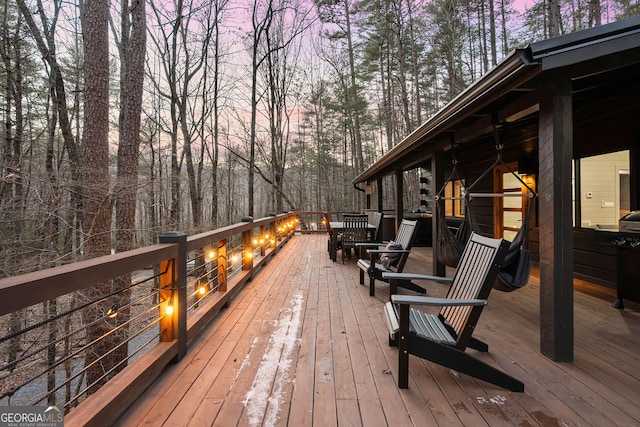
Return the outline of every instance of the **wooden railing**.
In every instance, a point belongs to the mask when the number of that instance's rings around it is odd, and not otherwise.
[[[155,379],[169,363],[179,361],[188,351],[189,343],[232,298],[263,264],[296,232],[297,213],[287,213],[255,220],[248,218],[237,224],[192,236],[177,232],[164,233],[156,245],[0,280],[0,326],[10,333],[0,338],[0,350],[5,353],[15,340],[31,340],[33,335],[49,337],[39,348],[31,341],[29,352],[21,348],[14,360],[0,367],[0,378],[14,378],[13,386],[4,390],[1,398],[17,405],[56,404],[56,395],[63,387],[55,384],[56,370],[71,359],[84,360],[85,353],[61,354],[60,348],[73,332],[63,333],[53,325],[64,317],[68,320],[91,304],[104,308],[103,316],[79,327],[84,329],[113,320],[124,307],[118,306],[120,288],[81,305],[73,297],[93,286],[126,277],[131,284],[127,295],[142,294],[138,302],[127,307],[127,312],[133,312],[136,305],[144,305],[144,309],[137,309],[145,323],[140,329],[140,336],[153,331],[150,339],[135,339],[145,342],[119,373],[111,378],[95,392],[89,393],[90,384],[70,399],[65,399],[65,418],[69,425],[107,425],[119,417],[124,411]],[[40,401],[13,403],[21,386],[44,380],[53,381]],[[82,389],[83,374],[65,384],[66,389]],[[130,276],[139,271],[153,271],[139,281],[131,281]],[[81,342],[83,351],[90,351],[88,342]],[[74,300],[70,309],[60,309]],[[126,322],[125,329],[129,331],[134,327]],[[130,354],[132,344],[126,341]],[[20,372],[26,379],[17,379]],[[42,367],[41,373],[33,373]]]

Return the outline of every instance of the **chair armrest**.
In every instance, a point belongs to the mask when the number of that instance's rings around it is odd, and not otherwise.
[[[451,283],[453,280],[453,278],[447,278],[449,277],[427,275],[410,273],[404,273],[388,272],[382,274],[382,277],[391,280],[395,279],[398,280],[428,280],[438,282],[447,283]]]
[[[439,306],[479,306],[488,304],[486,299],[459,299],[437,298],[420,296],[398,295],[392,295],[391,298],[392,302],[397,304],[412,305]]]
[[[376,248],[382,246],[382,244],[373,242],[361,242],[355,244],[359,247],[367,247]]]
[[[372,249],[367,249],[367,252],[370,253],[396,253],[400,254],[405,253],[409,253],[412,251],[408,250],[402,250],[382,249],[376,250]]]

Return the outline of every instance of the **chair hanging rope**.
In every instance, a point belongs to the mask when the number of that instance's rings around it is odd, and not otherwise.
[[[497,156],[493,164],[488,168],[470,185],[466,188],[466,192],[463,196],[469,199],[476,197],[496,197],[500,198],[509,197],[520,197],[535,198],[538,194],[515,172],[503,161],[502,152],[504,145],[504,135],[507,126],[503,125],[503,135],[499,137],[496,125],[493,125],[496,144]],[[472,190],[478,182],[482,182],[489,173],[492,173],[497,166],[502,166],[505,170],[513,175],[527,190],[527,192],[517,193],[474,193]]]

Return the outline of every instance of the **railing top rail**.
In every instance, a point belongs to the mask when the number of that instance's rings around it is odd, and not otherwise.
[[[135,270],[158,264],[160,261],[175,257],[178,250],[177,246],[172,244],[157,244],[134,250],[108,255],[12,277],[0,279],[0,316],[69,293],[118,277]],[[254,227],[282,220],[292,215],[287,213],[263,218],[250,222],[243,222],[196,235],[187,238],[187,243],[188,250],[193,250],[246,231]]]
[[[280,215],[266,217],[255,220],[252,222],[243,222],[234,224],[224,227],[194,235],[187,238],[187,249],[190,250],[198,249],[221,240],[227,239],[232,236],[249,230],[257,226],[266,225],[286,218],[292,214],[278,214]]]
[[[116,254],[103,256],[8,278],[0,279],[0,316],[72,292],[115,278],[139,268],[143,268],[176,256],[178,249],[176,245],[168,244],[158,244]]]
[[[222,240],[227,239],[232,236],[253,228],[253,223],[246,222],[248,223],[239,223],[235,224],[187,237],[187,249],[192,250],[201,248],[209,244]]]
[[[287,217],[295,215],[295,211],[290,213],[285,213],[279,214],[275,216],[269,216],[261,218],[254,220],[253,224],[258,226],[267,225],[275,221],[278,221],[287,218]]]

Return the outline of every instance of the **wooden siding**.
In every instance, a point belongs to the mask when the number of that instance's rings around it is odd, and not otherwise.
[[[184,426],[225,425],[366,426],[437,426],[441,425],[498,426],[527,425],[531,426],[640,425],[640,304],[627,303],[625,311],[610,308],[614,295],[605,288],[576,282],[575,303],[575,362],[557,364],[540,354],[539,322],[540,313],[538,276],[532,276],[529,286],[511,293],[493,292],[474,333],[489,345],[489,352],[477,356],[524,381],[525,393],[513,393],[410,356],[410,389],[401,391],[397,386],[397,348],[389,347],[382,305],[389,298],[387,285],[378,281],[376,297],[369,297],[367,287],[359,285],[355,259],[343,264],[330,262],[326,250],[326,235],[295,236],[272,261],[268,263],[194,342],[184,360],[170,367],[121,418],[117,425]],[[405,270],[409,272],[430,272],[431,248],[413,248]],[[435,284],[427,289],[430,296],[444,296],[446,288]]]

